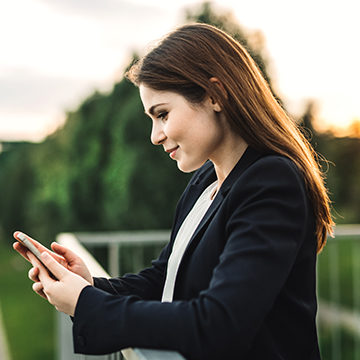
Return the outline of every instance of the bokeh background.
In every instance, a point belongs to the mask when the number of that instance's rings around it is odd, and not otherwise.
[[[179,172],[176,166],[161,149],[150,144],[150,122],[144,114],[137,89],[123,78],[124,71],[160,38],[175,27],[190,21],[206,22],[223,28],[244,44],[258,64],[280,102],[307,135],[320,157],[320,163],[327,175],[327,184],[333,204],[333,214],[337,224],[360,224],[360,103],[359,99],[360,57],[358,18],[358,5],[355,0],[333,1],[215,1],[211,2],[119,0],[14,0],[0,3],[0,190],[0,304],[7,341],[13,359],[56,359],[56,347],[53,310],[44,301],[33,294],[26,274],[29,266],[11,250],[12,232],[20,229],[49,246],[59,232],[86,232],[163,229],[170,228],[176,203],[190,176]],[[337,298],[338,305],[354,308],[352,296],[352,272],[341,272],[345,268],[352,250],[347,240],[338,252],[342,254],[339,267],[345,296]],[[339,328],[337,338],[343,338],[342,359],[352,359],[357,338]],[[332,340],[327,327],[320,327],[323,354],[331,357]],[[324,299],[329,296],[331,281],[323,269],[318,279]],[[331,267],[331,261],[325,249],[318,259]]]

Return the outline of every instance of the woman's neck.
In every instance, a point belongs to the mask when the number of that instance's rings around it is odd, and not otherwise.
[[[241,137],[237,135],[231,134],[226,140],[223,145],[211,160],[214,165],[218,181],[217,189],[219,189],[226,178],[240,159],[244,153],[248,145]]]

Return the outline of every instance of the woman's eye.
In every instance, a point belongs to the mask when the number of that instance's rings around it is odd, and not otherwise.
[[[163,111],[165,112],[160,112],[157,117],[158,119],[162,120],[166,120],[168,113],[167,111]]]

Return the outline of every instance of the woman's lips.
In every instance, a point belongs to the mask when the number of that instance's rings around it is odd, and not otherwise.
[[[173,159],[175,157],[177,150],[179,147],[178,145],[177,147],[167,150],[167,153],[168,151],[170,157]]]

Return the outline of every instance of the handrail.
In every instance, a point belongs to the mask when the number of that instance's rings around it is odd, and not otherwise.
[[[69,248],[78,254],[84,261],[93,276],[105,277],[109,278],[110,276],[95,259],[81,244],[75,235],[70,233],[62,233],[57,236],[57,242]],[[186,360],[183,356],[174,351],[160,350],[137,348],[129,348],[121,350],[121,353],[126,360]],[[59,316],[60,326],[59,336],[60,350],[60,360],[64,360],[79,359],[78,355],[75,355],[71,358],[69,354],[69,346],[63,345],[61,344],[65,342],[69,345],[69,332],[71,335],[71,324],[68,320],[64,319],[65,315],[61,313]],[[114,359],[121,354],[120,353],[113,354],[96,357],[98,359]],[[146,239],[145,232],[142,232],[141,241],[150,242]],[[162,232],[161,236],[165,237],[165,232]],[[151,238],[155,233],[151,232]],[[81,358],[86,360],[86,356]],[[91,360],[95,357],[91,356]],[[64,347],[68,349],[61,349]],[[66,327],[68,328],[66,332]]]
[[[356,311],[350,310],[347,309],[338,305],[332,304],[328,302],[322,300],[319,305],[319,313],[318,311],[319,321],[326,325],[332,327],[340,327],[345,329],[350,332],[357,337],[360,338],[360,313]]]
[[[161,350],[144,349],[138,348],[130,348],[122,350],[122,354],[123,354],[126,360],[184,360],[184,359],[179,353],[171,351]]]
[[[104,236],[106,236],[106,244],[141,244],[141,245],[149,243],[154,244],[162,244],[168,242],[170,238],[170,230],[147,230],[145,231],[132,231],[110,232],[103,233],[89,232],[78,232],[74,233],[74,234],[80,243],[88,245],[104,245]]]
[[[346,237],[349,236],[360,236],[360,225],[358,224],[340,224],[342,225],[337,225],[335,228],[334,234],[335,238],[333,239],[336,239],[336,236]]]
[[[145,231],[102,233],[81,233],[69,234],[63,233],[58,236],[58,242],[70,248],[82,257],[94,276],[106,277],[110,276],[80,243],[93,247],[107,245],[109,252],[109,267],[111,275],[116,276],[119,268],[119,253],[122,245],[128,245],[165,244],[170,238],[170,230],[156,231]],[[318,320],[323,323],[331,326],[332,328],[338,326],[349,330],[356,336],[360,337],[360,313],[346,309],[338,305],[327,303],[320,299],[319,304]],[[95,357],[91,355],[91,359],[120,359],[122,354],[126,360],[155,360],[168,359],[177,360],[184,359],[179,353],[162,350],[154,350],[134,348],[127,348],[118,353],[107,356]],[[352,236],[360,236],[360,225],[354,224],[347,224],[345,225],[337,225],[335,229],[335,238],[328,238],[329,243],[335,243],[339,241],[345,241]],[[66,320],[68,324],[65,332],[69,338],[67,344],[67,348],[70,348],[71,334],[71,323],[65,315]],[[69,355],[69,351],[65,356],[59,358],[62,360],[79,359],[78,355]],[[80,359],[88,359],[83,354]],[[336,264],[333,263],[334,271]]]

